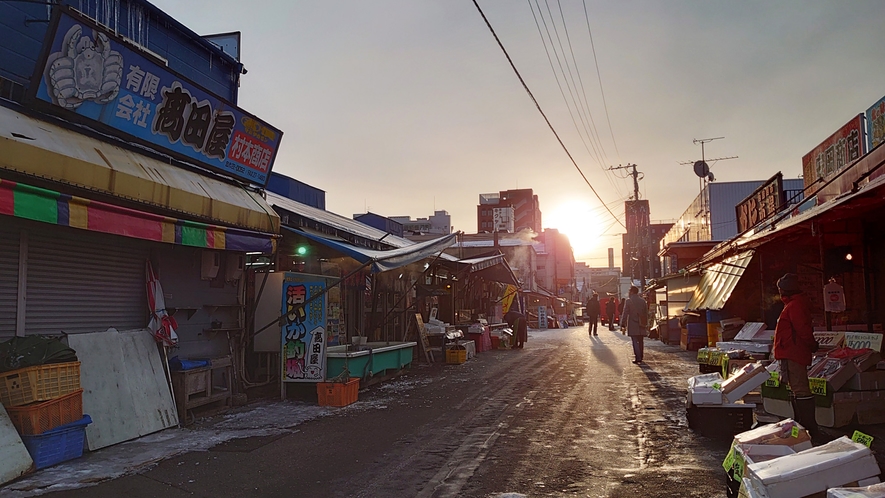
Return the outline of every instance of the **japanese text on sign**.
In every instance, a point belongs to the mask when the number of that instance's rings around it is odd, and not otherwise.
[[[266,185],[282,136],[281,132],[169,69],[141,51],[134,49],[116,35],[71,9],[61,6],[53,18],[46,61],[39,65],[31,96],[36,100],[50,103],[48,110],[55,112],[60,108],[84,118],[102,123],[109,132],[173,153],[177,158],[187,161],[195,160],[207,168],[262,186]],[[90,49],[95,55],[84,56]]]
[[[827,384],[826,379],[820,378],[809,378],[809,386],[813,394],[825,396],[827,391]]]
[[[852,436],[852,441],[862,444],[870,448],[872,442],[874,438],[870,436],[859,431],[855,430]]]

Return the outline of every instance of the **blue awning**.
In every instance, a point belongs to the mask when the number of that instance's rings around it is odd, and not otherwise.
[[[437,256],[454,243],[456,234],[450,234],[442,237],[400,248],[388,250],[375,250],[351,245],[347,243],[329,239],[315,234],[283,226],[284,229],[290,231],[343,253],[357,261],[363,264],[371,264],[374,273],[396,269],[428,258]]]

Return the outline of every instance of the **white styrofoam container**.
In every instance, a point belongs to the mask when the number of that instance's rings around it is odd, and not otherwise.
[[[798,498],[878,475],[880,470],[870,449],[843,436],[829,443],[790,455],[759,463],[748,465],[745,475],[749,477],[755,489],[763,489],[769,498]]]
[[[689,388],[689,400],[691,404],[700,405],[721,405],[723,402],[723,395],[718,389],[706,386],[697,386]]]
[[[745,395],[764,384],[770,377],[769,373],[764,367],[730,392],[723,392],[723,396],[726,398],[728,403],[734,403],[744,397]]]
[[[880,498],[885,497],[885,483],[879,483],[860,487],[843,488],[845,487],[832,488],[827,491],[827,498]]]

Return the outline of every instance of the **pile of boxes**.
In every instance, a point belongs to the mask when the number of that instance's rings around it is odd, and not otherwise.
[[[867,487],[875,492],[879,479],[880,469],[870,449],[865,445],[844,437],[813,448],[808,433],[802,426],[789,418],[774,424],[767,425],[736,435],[723,465],[729,477],[728,495],[749,498],[799,498],[811,496],[865,496],[847,494],[846,487]]]
[[[735,434],[751,429],[755,421],[755,404],[743,403],[743,397],[758,388],[770,378],[770,371],[760,362],[746,364],[730,373],[728,378],[723,378],[719,372],[715,372],[691,377],[688,382],[687,413],[689,427],[707,437],[731,437]]]
[[[838,347],[816,356],[813,364],[809,367],[808,374],[812,390],[815,395],[816,417],[818,424],[825,427],[843,427],[855,421],[861,425],[885,423],[885,366],[879,353],[868,349],[855,349]],[[778,381],[775,375],[762,389],[763,405],[767,412],[778,416],[793,417],[788,386]]]

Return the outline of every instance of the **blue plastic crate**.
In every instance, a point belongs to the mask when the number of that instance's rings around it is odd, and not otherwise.
[[[21,438],[35,464],[37,470],[63,462],[81,457],[83,453],[86,426],[92,422],[90,415],[85,415],[81,420],[60,426],[56,428],[37,435],[22,435]]]

